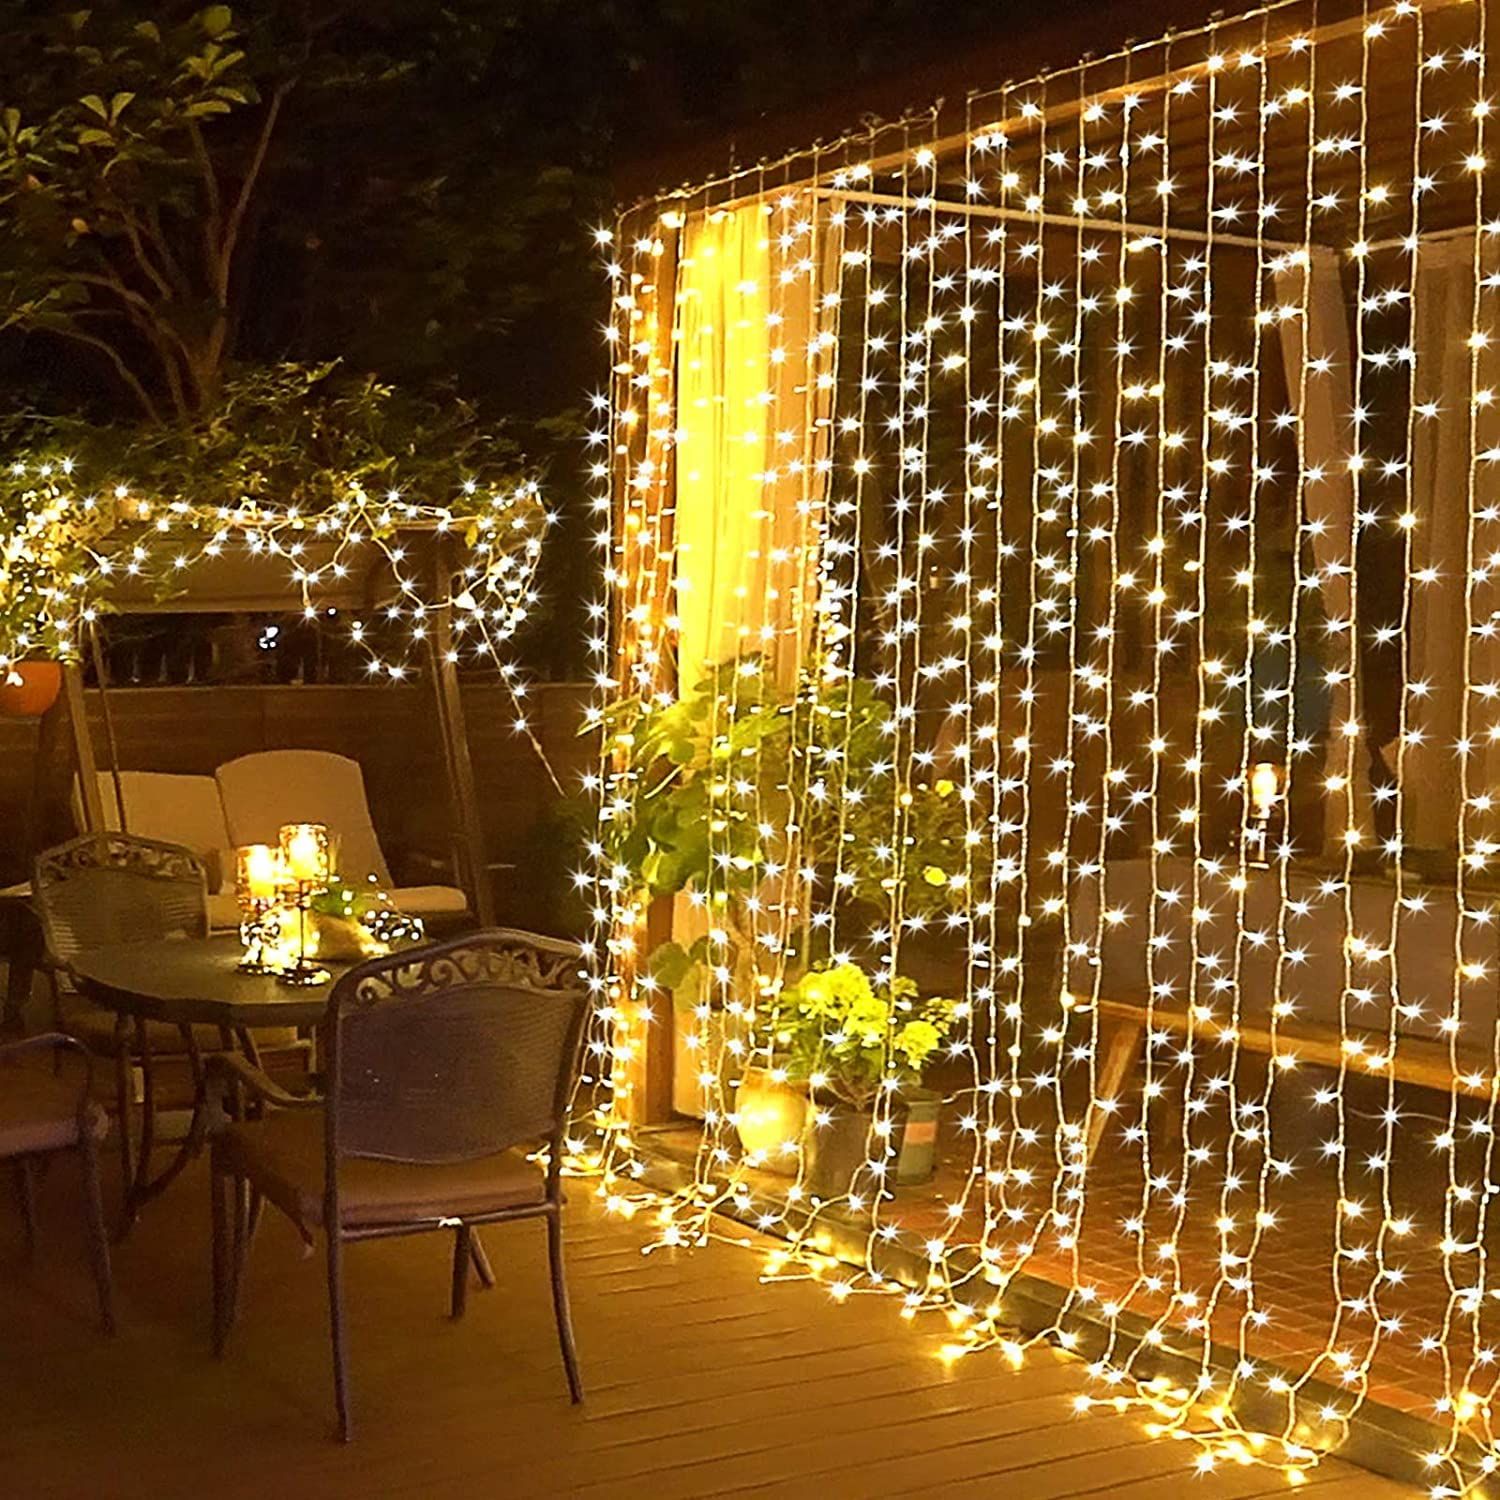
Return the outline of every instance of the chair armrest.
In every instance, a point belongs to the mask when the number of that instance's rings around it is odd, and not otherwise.
[[[205,1080],[209,1083],[219,1080],[246,1091],[257,1100],[283,1109],[306,1109],[320,1107],[324,1101],[317,1093],[299,1094],[284,1088],[267,1074],[244,1058],[232,1053],[213,1053],[204,1060]]]
[[[79,1054],[87,1066],[91,1061],[90,1054],[78,1040],[62,1032],[48,1032],[13,1041],[0,1043],[0,1061],[19,1056],[41,1051],[70,1051]]]
[[[54,1031],[0,1044],[0,1061],[42,1052],[75,1054],[82,1060],[83,1074],[78,1106],[78,1113],[80,1130],[84,1129],[90,1106],[93,1080],[93,1055],[78,1039],[64,1033]]]

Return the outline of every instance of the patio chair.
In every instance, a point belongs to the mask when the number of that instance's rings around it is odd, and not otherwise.
[[[572,1400],[583,1399],[563,1268],[561,1166],[564,1120],[576,1071],[587,993],[579,980],[577,947],[495,930],[372,960],[348,972],[335,984],[321,1038],[326,1092],[322,1099],[292,1095],[235,1057],[211,1059],[210,1071],[239,1102],[272,1107],[263,1117],[233,1123],[214,1136],[212,1150],[214,1350],[221,1355],[235,1319],[255,1194],[282,1210],[310,1245],[320,1229],[324,1235],[338,1430],[344,1442],[352,1437],[342,1282],[342,1247],[350,1241],[453,1229],[451,1314],[463,1316],[476,1226],[532,1218],[546,1221],[555,1319]],[[546,1166],[528,1159],[527,1146],[546,1143]],[[566,979],[564,988],[540,988],[538,978]]]
[[[96,1146],[108,1126],[101,1108],[91,1100],[91,1058],[79,1041],[55,1032],[0,1045],[0,1159],[12,1163],[17,1177],[25,1225],[28,1257],[36,1250],[35,1174],[38,1163],[66,1152],[77,1152],[83,1177],[85,1220],[101,1325],[108,1335],[115,1331],[109,1251],[100,1191]],[[83,1064],[77,1071],[60,1066],[69,1054],[77,1054]]]
[[[185,847],[200,857],[205,867],[210,927],[217,930],[235,930],[241,922],[235,880],[234,847],[227,830],[217,782],[213,776],[134,770],[96,772],[105,829]],[[83,827],[81,800],[75,783],[75,813]]]
[[[354,760],[328,752],[309,750],[276,750],[251,753],[221,765],[216,773],[226,826],[234,846],[256,843],[276,844],[279,828],[289,822],[314,822],[326,825],[338,847],[339,874],[354,883],[373,876],[400,910],[428,919],[461,918],[469,912],[468,896],[456,886],[439,884],[396,887],[375,831],[360,765]]]
[[[118,833],[86,834],[37,856],[32,899],[42,926],[53,996],[54,1026],[78,1039],[93,1053],[113,1060],[115,1077],[115,1102],[121,1166],[126,1187],[145,1167],[155,1141],[154,1057],[190,1062],[195,1049],[212,1052],[225,1044],[217,1027],[193,1027],[186,1035],[175,1025],[115,1013],[92,1004],[76,992],[67,977],[67,962],[83,948],[113,943],[158,942],[209,934],[205,863],[196,853],[180,846]],[[139,1163],[133,1163],[130,1117],[134,1100],[133,1067],[142,1069],[144,1102]],[[293,1027],[261,1032],[262,1047],[279,1051],[301,1047]]]

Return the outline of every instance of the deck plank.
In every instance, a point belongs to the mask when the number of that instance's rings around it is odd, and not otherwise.
[[[0,1468],[6,1492],[38,1500],[197,1500],[341,1500],[353,1494],[417,1500],[460,1493],[691,1500],[748,1495],[858,1500],[899,1495],[1011,1494],[1037,1500],[1106,1495],[1135,1500],[1190,1481],[1194,1500],[1251,1500],[1288,1491],[1275,1470],[1238,1470],[1195,1478],[1190,1445],[1148,1441],[1138,1414],[1074,1414],[1073,1397],[1088,1387],[1081,1364],[1040,1348],[1017,1370],[984,1355],[948,1367],[936,1357],[944,1325],[903,1322],[894,1299],[856,1296],[839,1307],[818,1282],[764,1285],[757,1258],[727,1243],[642,1255],[650,1224],[609,1219],[581,1187],[570,1209],[570,1277],[589,1401],[573,1409],[566,1399],[547,1297],[544,1240],[536,1224],[485,1232],[500,1286],[471,1297],[468,1318],[455,1326],[445,1316],[449,1240],[439,1236],[353,1247],[347,1267],[356,1440],[348,1449],[333,1443],[321,1265],[273,1215],[255,1247],[241,1323],[223,1363],[207,1355],[207,1191],[201,1170],[191,1171],[146,1217],[117,1255],[121,1336],[108,1343],[90,1327],[88,1282],[72,1213],[77,1180],[61,1165],[43,1183],[44,1251],[32,1267],[21,1263],[19,1230],[0,1206]],[[1311,1477],[1309,1500],[1392,1500],[1414,1492],[1330,1461]]]

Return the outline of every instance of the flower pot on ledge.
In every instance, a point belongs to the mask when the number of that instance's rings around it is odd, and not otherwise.
[[[60,662],[50,660],[30,660],[15,663],[0,674],[0,718],[30,718],[42,716],[54,705],[61,691],[62,671]]]
[[[921,1087],[905,1087],[895,1101],[890,1112],[890,1133],[885,1139],[886,1171],[883,1178],[869,1170],[872,1140],[878,1151],[881,1137],[872,1136],[873,1112],[838,1101],[823,1107],[830,1118],[825,1126],[812,1121],[805,1142],[807,1191],[818,1197],[832,1200],[850,1192],[867,1196],[878,1189],[925,1183],[935,1176],[937,1128],[942,1095]]]

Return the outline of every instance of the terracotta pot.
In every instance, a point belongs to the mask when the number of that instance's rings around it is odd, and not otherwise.
[[[787,1145],[800,1145],[806,1128],[808,1103],[805,1087],[775,1080],[763,1069],[748,1069],[741,1077],[735,1097],[735,1124],[743,1147],[748,1155],[764,1158],[755,1165],[794,1176],[798,1168],[798,1153]]]
[[[47,660],[29,660],[14,664],[8,671],[0,672],[0,716],[14,718],[37,717],[47,712],[56,701],[61,690],[62,670],[59,662]]]

